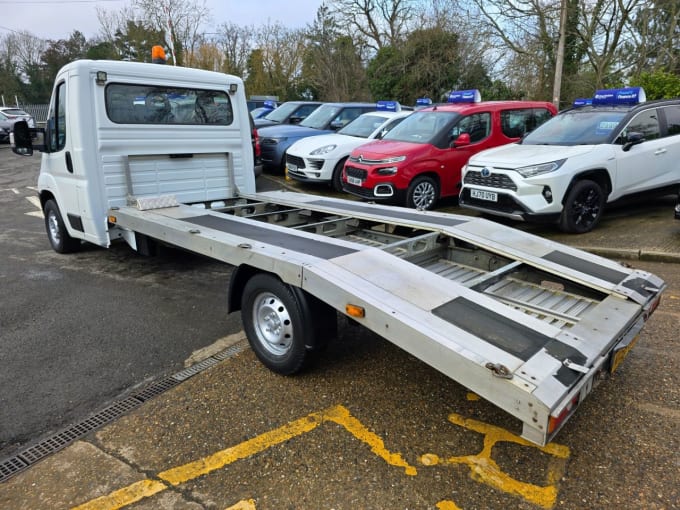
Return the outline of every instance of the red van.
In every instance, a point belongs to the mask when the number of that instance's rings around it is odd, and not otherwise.
[[[352,152],[343,170],[343,191],[367,199],[392,203],[418,209],[432,209],[440,197],[458,196],[461,186],[461,169],[472,155],[486,149],[514,142],[556,114],[557,110],[551,103],[539,101],[495,101],[481,102],[478,90],[451,92],[448,103],[438,104],[418,110],[389,132],[383,139],[364,144]]]

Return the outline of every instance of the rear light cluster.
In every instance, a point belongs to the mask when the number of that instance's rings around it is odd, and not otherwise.
[[[255,157],[260,157],[261,155],[261,148],[259,138],[259,136],[256,128],[253,128],[252,132],[252,136],[254,152]]]
[[[553,434],[551,433],[556,432],[576,408],[579,402],[580,396],[579,394],[576,394],[564,408],[557,417],[550,415],[548,429],[548,434]]]

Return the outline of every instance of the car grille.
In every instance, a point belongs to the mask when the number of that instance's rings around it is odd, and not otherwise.
[[[305,160],[302,158],[297,156],[289,155],[291,154],[286,154],[286,163],[288,163],[294,165],[298,168],[305,168]]]
[[[347,176],[357,178],[364,180],[367,178],[367,172],[366,170],[350,166],[345,166],[345,172]]]
[[[504,174],[493,173],[487,177],[483,177],[480,171],[474,171],[470,170],[465,175],[464,184],[476,185],[493,188],[508,189],[508,190],[517,191],[517,187],[510,177]]]
[[[366,188],[349,184],[347,182],[343,182],[343,190],[350,193],[360,197],[370,199],[374,199],[373,190],[372,188]]]

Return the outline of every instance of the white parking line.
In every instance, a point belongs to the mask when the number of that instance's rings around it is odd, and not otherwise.
[[[28,196],[30,197],[25,197],[27,201],[28,201],[38,209],[38,211],[32,211],[24,214],[31,216],[42,218],[44,218],[39,198],[36,196]]]

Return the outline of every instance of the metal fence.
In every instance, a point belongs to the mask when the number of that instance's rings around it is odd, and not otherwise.
[[[45,124],[47,119],[49,104],[20,104],[19,107],[20,108],[33,116],[34,119],[37,124]]]

